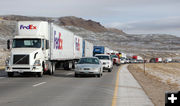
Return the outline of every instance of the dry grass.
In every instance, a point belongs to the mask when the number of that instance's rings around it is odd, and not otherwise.
[[[156,77],[158,79],[160,79],[158,80],[167,84],[179,86],[180,88],[180,63],[149,63],[145,65],[146,67],[146,72],[147,74],[153,76],[151,77]],[[136,66],[140,68],[140,70],[143,70],[144,69],[144,65],[142,64],[137,64]]]
[[[159,73],[161,73],[162,69],[162,68],[164,72],[165,70],[166,65],[165,67],[163,64],[146,64],[146,68],[151,68],[148,70],[146,70],[146,74],[144,74],[144,71],[142,67],[144,65],[140,64],[132,64],[128,66],[129,71],[130,71],[135,78],[140,84],[146,93],[155,105],[156,106],[164,106],[165,104],[165,92],[170,91],[176,91],[180,90],[178,87],[177,83],[173,83],[172,79],[170,78],[167,79],[165,83],[163,80],[165,80],[161,77],[158,76],[160,75],[164,75]],[[180,64],[165,64],[169,67],[173,67],[178,65]],[[153,74],[152,70],[156,72],[156,74]],[[167,74],[166,72],[163,73]],[[161,71],[158,71],[160,69]],[[164,68],[161,67],[163,66]],[[168,72],[169,74],[169,69]],[[157,74],[158,72],[159,74]]]

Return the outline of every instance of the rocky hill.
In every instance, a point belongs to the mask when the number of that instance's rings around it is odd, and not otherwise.
[[[64,26],[72,26],[84,28],[84,29],[89,30],[95,32],[103,32],[108,31],[107,28],[106,28],[103,26],[98,22],[97,22],[90,20],[85,20],[81,18],[77,18],[77,17],[72,16],[70,17],[63,17],[59,18],[59,23],[60,21],[59,25]]]

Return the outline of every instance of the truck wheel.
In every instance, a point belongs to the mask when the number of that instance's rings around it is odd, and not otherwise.
[[[79,77],[79,75],[78,74],[74,74],[75,77]]]
[[[111,67],[109,70],[108,68],[108,72],[111,72],[112,71]]]
[[[49,71],[49,75],[53,75],[54,73],[54,69],[55,71],[54,67],[55,67],[53,63],[52,62],[51,67]]]
[[[43,72],[37,72],[37,76],[40,77],[42,77],[43,76]]]
[[[65,62],[63,66],[64,68],[64,70],[71,70],[73,65],[73,63],[68,61],[69,62]]]
[[[75,61],[73,61],[72,64],[72,69],[75,69]]]
[[[13,77],[14,76],[14,72],[8,72],[8,77]]]
[[[97,77],[100,78],[101,76],[101,74],[97,74]]]

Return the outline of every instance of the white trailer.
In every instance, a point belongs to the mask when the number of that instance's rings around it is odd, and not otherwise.
[[[83,49],[83,41],[82,37],[76,36],[75,34],[74,39],[74,58],[77,59],[81,58],[82,57]]]
[[[85,40],[83,40],[83,57],[92,57],[93,55],[93,44]]]
[[[75,35],[71,32],[63,28],[52,23],[49,23],[45,21],[19,21],[18,24],[18,35],[16,35],[13,39],[11,54],[10,58],[6,60],[6,69],[5,69],[8,74],[9,77],[13,76],[15,72],[21,73],[30,72],[36,73],[39,77],[42,77],[43,73],[48,73],[51,75],[54,73],[55,69],[55,64],[63,64],[61,65],[65,68],[63,69],[69,69],[73,68],[75,62],[74,61],[82,57],[82,38]],[[10,47],[9,42],[8,40],[8,47]]]
[[[106,54],[110,53],[110,49],[107,47],[105,47],[105,53],[103,54]]]
[[[51,35],[52,35],[54,36],[50,36],[50,45],[51,43],[50,48],[50,60],[70,60],[75,58],[74,52],[75,50],[75,40],[74,35],[73,33],[58,26],[53,24],[51,24],[51,31],[52,29]]]

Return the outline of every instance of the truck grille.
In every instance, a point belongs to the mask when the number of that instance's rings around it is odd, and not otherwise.
[[[29,64],[29,55],[14,55],[13,58],[13,64]]]
[[[90,70],[90,68],[84,68],[84,70]]]

